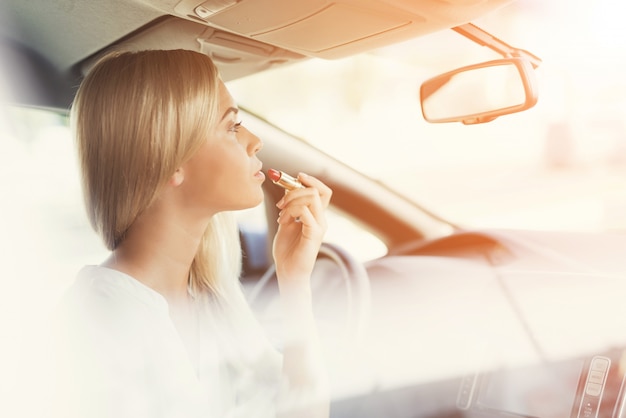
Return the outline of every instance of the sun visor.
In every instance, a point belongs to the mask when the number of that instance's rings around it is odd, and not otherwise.
[[[80,68],[84,75],[89,69],[101,56],[112,50],[123,51],[134,51],[140,49],[177,49],[181,48],[200,52],[210,56],[219,68],[222,80],[227,81],[307,58],[303,55],[246,37],[208,27],[204,24],[172,17],[168,17],[155,22],[142,30],[85,61]]]
[[[306,55],[324,58],[337,58],[455,26],[472,20],[511,1],[507,0],[346,0],[207,0],[183,0],[174,8],[177,15],[207,23],[211,26],[264,42]]]

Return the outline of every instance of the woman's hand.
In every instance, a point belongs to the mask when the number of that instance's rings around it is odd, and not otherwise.
[[[286,191],[284,197],[276,204],[280,211],[278,220],[279,226],[273,245],[273,254],[279,281],[309,280],[322,240],[327,228],[325,213],[333,191],[315,177],[300,173],[297,178],[306,188]]]

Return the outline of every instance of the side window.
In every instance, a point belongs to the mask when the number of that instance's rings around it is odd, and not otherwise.
[[[360,225],[350,219],[340,212],[330,209],[327,214],[328,228],[325,240],[340,246],[362,261],[366,261],[383,256],[387,253],[387,248],[383,241]]]
[[[66,116],[45,110],[30,108],[5,107],[0,110],[0,163],[2,202],[0,221],[0,249],[7,259],[3,276],[11,279],[24,295],[28,295],[27,302],[32,305],[33,311],[51,308],[66,288],[73,282],[77,272],[84,264],[99,263],[106,257],[107,251],[89,225],[84,211],[74,148]]]

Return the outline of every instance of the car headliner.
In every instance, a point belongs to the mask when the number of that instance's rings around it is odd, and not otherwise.
[[[90,61],[111,48],[152,49],[167,49],[182,48],[200,51],[213,56],[225,81],[308,57],[339,58],[466,23],[506,4],[512,0],[289,0],[183,0],[179,2],[168,0],[121,0],[99,1],[51,0],[6,0],[0,7],[0,37],[5,55],[3,69],[12,80],[19,74],[21,81],[12,81],[14,100],[30,104],[66,108],[79,79],[88,67]],[[32,92],[34,78],[40,89],[54,84],[54,89],[45,93]],[[31,75],[22,72],[25,63],[34,68],[35,73]],[[56,82],[40,83],[42,78]]]

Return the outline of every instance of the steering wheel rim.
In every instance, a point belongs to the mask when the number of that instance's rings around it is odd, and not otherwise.
[[[371,292],[369,276],[365,266],[350,253],[343,248],[337,245],[324,242],[320,248],[318,258],[327,258],[333,261],[339,268],[346,284],[347,311],[346,326],[348,330],[348,336],[351,341],[360,342],[365,334],[369,320],[371,301]]]
[[[347,338],[350,342],[358,344],[364,337],[368,326],[371,306],[371,292],[369,276],[364,264],[343,248],[335,244],[323,242],[318,253],[318,260],[325,258],[331,260],[339,269],[345,283],[346,293],[346,319]],[[275,266],[272,264],[249,293],[247,297],[250,304],[253,305],[275,277]]]

